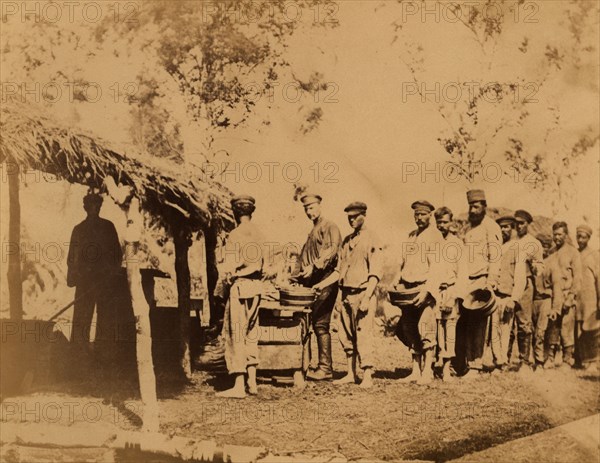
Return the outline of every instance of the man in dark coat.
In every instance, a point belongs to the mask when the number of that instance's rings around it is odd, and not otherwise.
[[[74,227],[71,237],[67,261],[68,265],[67,286],[76,287],[71,339],[73,343],[84,345],[90,341],[90,330],[95,306],[97,309],[97,335],[110,336],[107,332],[100,333],[101,329],[114,325],[114,319],[112,297],[122,261],[122,252],[116,229],[111,221],[99,217],[103,199],[99,194],[90,193],[83,198],[83,205],[87,215],[86,219]]]

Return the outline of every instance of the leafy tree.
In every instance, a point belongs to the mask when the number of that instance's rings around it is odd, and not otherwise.
[[[402,16],[393,22],[394,42],[401,43],[401,58],[413,79],[413,87],[421,98],[428,101],[447,127],[438,136],[439,143],[448,156],[447,161],[454,172],[471,183],[485,174],[486,165],[494,161],[503,167],[503,175],[529,182],[533,188],[547,189],[552,192],[554,210],[567,209],[577,170],[577,161],[597,145],[600,135],[595,120],[581,126],[575,131],[566,127],[562,112],[569,103],[562,98],[559,89],[561,80],[576,79],[579,86],[597,89],[597,64],[598,3],[592,1],[578,0],[567,2],[535,2],[496,0],[477,2],[405,1],[399,0]],[[440,80],[434,71],[437,57],[447,58],[445,52],[455,54],[458,38],[468,36],[474,45],[470,50],[476,55],[478,66],[464,71],[469,75],[465,82],[456,82],[457,88],[448,87],[440,102],[427,93],[427,82]],[[456,35],[447,39],[451,47],[433,53],[425,48],[407,20],[407,14],[426,8],[430,11],[444,11],[443,15],[453,26]],[[540,10],[545,13],[543,26],[536,26],[542,16]],[[436,27],[433,20],[426,26]]]

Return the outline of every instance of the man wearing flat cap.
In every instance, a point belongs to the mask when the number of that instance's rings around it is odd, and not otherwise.
[[[491,345],[496,367],[500,370],[506,369],[509,359],[509,344],[514,321],[514,314],[521,310],[520,303],[526,288],[526,261],[520,253],[519,244],[513,233],[515,228],[516,221],[514,216],[502,216],[496,220],[501,230],[503,242],[498,284],[496,289],[497,301],[497,309],[492,315]]]
[[[397,289],[402,291],[415,289],[419,291],[412,304],[402,309],[402,314],[396,330],[396,335],[411,351],[413,362],[411,374],[400,381],[406,382],[416,382],[420,384],[429,384],[433,379],[433,372],[432,367],[435,355],[437,324],[434,311],[436,301],[440,299],[439,290],[440,286],[441,252],[442,236],[435,224],[431,223],[431,215],[435,208],[428,201],[420,200],[414,202],[411,206],[414,212],[414,218],[417,229],[411,232],[402,244],[399,272],[395,279]]]
[[[528,212],[524,210],[518,210],[514,213],[516,224],[516,228],[519,246],[519,250],[526,263],[526,287],[522,297],[519,303],[519,309],[515,313],[518,350],[519,350],[520,368],[524,374],[530,373],[532,371],[530,359],[532,342],[533,328],[532,318],[535,278],[536,275],[543,272],[543,246],[539,241],[529,233],[529,226],[533,221],[532,215]]]
[[[466,257],[465,264],[461,269],[461,274],[459,278],[460,294],[466,295],[475,290],[486,288],[496,290],[498,283],[502,247],[501,230],[497,223],[486,215],[487,201],[483,190],[471,190],[466,193],[469,209],[468,217],[469,225],[464,238]],[[490,316],[483,315],[475,311],[467,310],[461,306],[458,331],[464,334],[465,349],[468,371],[464,378],[468,379],[476,376],[484,369],[482,360],[486,337],[486,330],[490,321]]]
[[[357,381],[357,361],[363,371],[362,388],[370,388],[372,384],[372,376],[374,349],[374,338],[373,333],[376,304],[375,290],[382,274],[381,258],[382,250],[379,240],[365,224],[367,205],[362,202],[353,202],[345,208],[348,218],[348,222],[354,231],[343,239],[336,270],[339,281],[342,302],[341,313],[341,328],[339,332],[340,340],[347,357],[348,370],[345,376],[333,383],[340,384],[353,383]]]
[[[552,236],[547,234],[540,234],[535,237],[541,242],[543,248],[544,264],[543,271],[538,273],[535,277],[535,285],[532,320],[533,322],[533,348],[536,371],[541,368],[548,369],[554,368],[554,355],[550,356],[548,337],[548,330],[549,322],[552,311],[553,297],[557,305],[561,305],[560,299],[562,295],[560,288],[560,282],[558,273],[555,267],[555,259],[552,248],[553,245]]]
[[[331,278],[337,265],[338,254],[341,243],[341,233],[336,224],[322,216],[321,201],[321,196],[307,193],[300,198],[307,216],[314,224],[302,249],[299,260],[300,268],[299,281],[303,286],[315,288],[318,292],[318,296],[312,308],[312,321],[318,348],[318,365],[316,370],[309,371],[307,378],[315,381],[332,379],[332,366],[330,324],[332,312],[335,304],[338,292],[338,283],[336,278]]]
[[[103,201],[103,197],[95,193],[88,193],[83,199],[83,207],[87,215],[86,219],[74,227],[71,237],[67,260],[68,267],[67,278],[68,287],[76,287],[72,327],[71,341],[83,350],[87,347],[90,340],[90,330],[95,307],[97,311],[98,324],[106,329],[98,329],[96,333],[108,334],[106,328],[114,325],[114,315],[111,310],[115,305],[111,298],[115,292],[114,288],[120,271],[122,259],[122,251],[117,232],[112,222],[99,216]]]
[[[557,271],[560,283],[560,297],[553,298],[549,330],[550,330],[551,356],[553,356],[561,346],[563,351],[562,361],[555,359],[555,365],[574,366],[575,326],[575,313],[579,291],[581,286],[582,270],[580,254],[577,250],[569,241],[568,225],[564,222],[557,222],[552,225],[553,233],[553,238],[556,250],[554,256]]]
[[[437,323],[437,334],[438,356],[442,364],[442,381],[447,382],[456,380],[450,366],[456,355],[456,333],[457,321],[459,316],[456,289],[456,285],[462,260],[465,254],[462,240],[451,231],[453,223],[453,213],[449,208],[444,206],[437,209],[434,213],[437,227],[443,238],[439,271],[440,277],[439,298],[436,305],[435,311]]]
[[[258,362],[258,340],[259,334],[258,317],[260,298],[262,291],[261,283],[264,260],[264,237],[260,229],[251,221],[255,206],[254,198],[247,195],[239,195],[230,200],[237,226],[229,235],[223,250],[224,260],[221,268],[222,280],[220,287],[224,290],[229,289],[228,302],[226,306],[222,332],[225,343],[225,358],[228,371],[236,379],[233,388],[217,393],[217,397],[234,398],[244,398],[246,394],[244,376],[247,375],[247,388],[251,395],[257,394],[256,373]]]

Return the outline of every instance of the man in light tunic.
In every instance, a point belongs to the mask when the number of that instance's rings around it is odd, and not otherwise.
[[[515,313],[515,317],[517,336],[517,343],[519,352],[520,366],[524,373],[528,373],[532,371],[531,364],[531,350],[533,330],[533,325],[532,320],[535,277],[538,273],[543,273],[543,248],[541,243],[529,233],[529,226],[533,221],[532,215],[528,212],[524,210],[517,210],[514,215],[516,223],[516,229],[519,247],[520,258],[524,258],[526,265],[526,286]]]
[[[510,337],[513,328],[515,312],[522,310],[520,305],[526,286],[526,262],[519,247],[519,241],[513,236],[516,222],[513,216],[504,216],[499,218],[497,222],[501,229],[503,241],[499,277],[496,293],[498,298],[496,311],[492,315],[492,322],[491,339],[492,351],[497,369],[501,371],[506,368],[510,359],[508,358]]]
[[[397,289],[408,290],[414,289],[419,291],[413,302],[402,309],[402,314],[395,334],[410,350],[413,362],[411,374],[400,381],[406,382],[416,382],[420,384],[429,384],[433,379],[433,372],[432,367],[434,359],[436,344],[436,331],[437,325],[434,309],[439,298],[440,275],[435,266],[440,267],[442,235],[435,225],[431,223],[431,217],[434,207],[427,200],[414,201],[411,206],[414,212],[414,217],[417,229],[412,231],[403,243],[399,273],[395,278]]]
[[[333,383],[338,384],[354,383],[357,379],[357,361],[363,370],[363,379],[360,386],[369,389],[372,385],[372,377],[374,346],[374,337],[373,333],[376,304],[375,290],[381,278],[381,257],[382,249],[378,239],[372,231],[365,224],[367,205],[362,202],[353,202],[345,208],[350,226],[355,230],[343,240],[336,271],[338,272],[342,303],[341,312],[341,328],[339,332],[340,340],[347,357],[348,368],[347,375]]]
[[[556,249],[554,256],[560,284],[561,295],[553,299],[550,328],[551,332],[552,355],[555,355],[559,348],[562,347],[562,361],[554,363],[557,365],[574,366],[575,326],[575,314],[578,293],[581,286],[581,279],[582,271],[580,254],[575,247],[568,242],[568,225],[564,222],[556,222],[553,226],[553,238]]]
[[[229,374],[234,376],[235,380],[233,388],[217,393],[217,397],[232,398],[242,398],[246,396],[244,377],[246,374],[248,392],[253,395],[257,394],[256,373],[258,362],[258,317],[260,297],[263,288],[261,282],[264,259],[264,237],[259,228],[250,221],[255,208],[255,199],[244,194],[233,198],[231,202],[234,215],[238,226],[230,233],[224,248],[224,262],[222,268],[224,274],[222,288],[229,287],[229,297],[225,312],[223,327],[223,337],[225,341],[225,358]]]
[[[500,228],[495,221],[486,216],[487,201],[483,190],[472,190],[466,193],[469,206],[469,227],[464,237],[465,253],[465,265],[462,266],[459,278],[459,294],[465,295],[474,290],[486,288],[495,290],[498,284],[502,245]],[[486,316],[474,311],[464,309],[461,304],[459,324],[463,327],[458,331],[464,333],[465,351],[468,371],[463,378],[468,379],[475,377],[483,370],[483,364],[482,359],[490,316]]]
[[[456,296],[456,283],[458,276],[461,259],[464,253],[462,240],[451,232],[453,217],[452,211],[446,207],[441,207],[435,211],[434,216],[436,220],[436,225],[443,238],[440,265],[440,294],[435,310],[437,325],[437,333],[438,355],[442,363],[442,379],[446,382],[452,381],[456,378],[452,375],[451,362],[455,356],[456,326],[459,314]]]

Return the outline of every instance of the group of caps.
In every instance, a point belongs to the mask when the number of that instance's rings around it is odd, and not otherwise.
[[[255,198],[249,195],[236,195],[231,200],[231,205],[234,210],[245,209],[249,209],[253,211],[256,203]],[[367,204],[360,201],[355,201],[346,206],[344,210],[349,216],[363,214],[365,214],[367,210]],[[322,201],[322,197],[317,194],[305,194],[300,199],[304,207],[315,203],[319,203]]]

